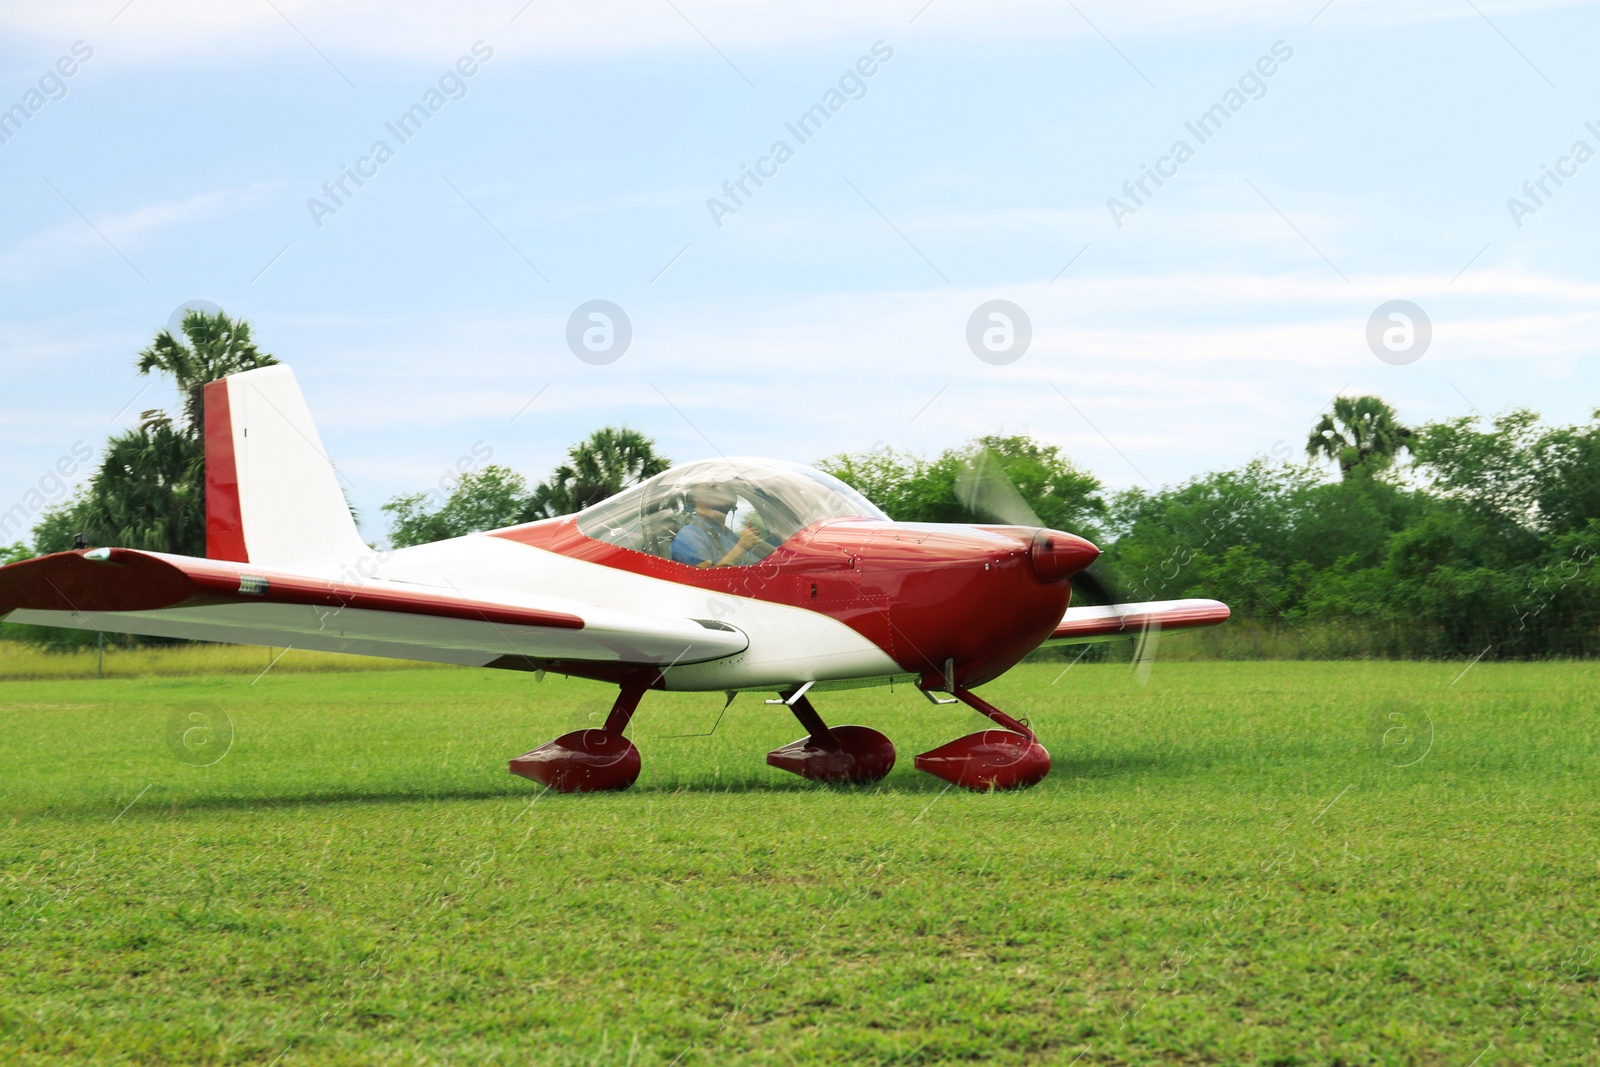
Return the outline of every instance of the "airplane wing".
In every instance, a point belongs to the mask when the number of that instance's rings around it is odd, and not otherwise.
[[[1109,641],[1124,638],[1137,638],[1146,629],[1157,628],[1164,634],[1184,631],[1220,624],[1230,617],[1230,609],[1220,601],[1201,599],[1131,603],[1103,606],[1069,608],[1046,644],[1074,644]]]
[[[337,652],[465,665],[529,669],[560,661],[646,665],[688,664],[735,655],[749,646],[746,634],[727,623],[602,609],[571,601],[504,596],[386,580],[330,580],[223,560],[208,560],[123,549],[99,549],[46,556],[0,568],[0,620],[16,623]]]

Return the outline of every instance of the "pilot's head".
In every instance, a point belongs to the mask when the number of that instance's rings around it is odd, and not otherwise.
[[[724,516],[735,507],[737,500],[736,495],[732,489],[718,483],[709,482],[697,484],[691,487],[688,494],[697,512],[704,514],[709,512]]]

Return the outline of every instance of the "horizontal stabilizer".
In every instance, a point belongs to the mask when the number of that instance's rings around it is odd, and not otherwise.
[[[0,619],[25,624],[335,652],[476,666],[537,665],[551,661],[652,665],[690,664],[738,654],[748,647],[747,635],[727,623],[617,611],[554,598],[504,597],[395,581],[333,581],[227,561],[203,560],[123,549],[102,549],[42,557],[0,568]]]

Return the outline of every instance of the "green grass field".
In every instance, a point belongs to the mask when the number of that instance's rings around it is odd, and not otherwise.
[[[505,759],[604,715],[605,688],[551,677],[450,670],[0,682],[0,1063],[369,1064],[1075,1063],[1086,1064],[1600,1064],[1600,808],[1595,787],[1600,665],[1301,663],[1160,663],[1142,686],[1124,665],[1026,665],[982,692],[1003,708],[1030,716],[1056,759],[1052,777],[1025,794],[967,795],[911,769],[911,755],[983,725],[966,709],[932,707],[912,692],[865,691],[818,698],[829,721],[873,724],[896,740],[902,763],[882,785],[862,790],[820,788],[764,766],[764,753],[801,733],[786,713],[744,695],[716,724],[721,697],[650,694],[631,731],[645,758],[639,785],[622,795],[556,796],[505,773]]]
[[[67,651],[48,650],[13,640],[0,640],[0,682],[23,680],[79,680],[105,678],[148,680],[211,674],[244,674],[249,679],[269,673],[342,673],[377,670],[385,671],[442,669],[437,665],[287,649],[191,643],[163,646],[138,646],[125,650],[110,642],[101,653],[92,647]]]

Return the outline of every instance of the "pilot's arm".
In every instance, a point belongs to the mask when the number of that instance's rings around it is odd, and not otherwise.
[[[746,525],[740,532],[737,542],[724,558],[714,565],[727,566],[752,563],[756,559],[750,554],[757,546],[766,544],[761,531],[752,525]]]
[[[759,532],[749,527],[742,530],[735,544],[725,554],[707,533],[691,524],[681,529],[674,539],[671,549],[671,555],[674,561],[700,567],[731,566],[749,562],[747,557],[751,549],[763,541]]]
[[[670,547],[670,556],[673,561],[693,566],[708,566],[710,553],[705,533],[691,524],[680,529],[674,537]]]

